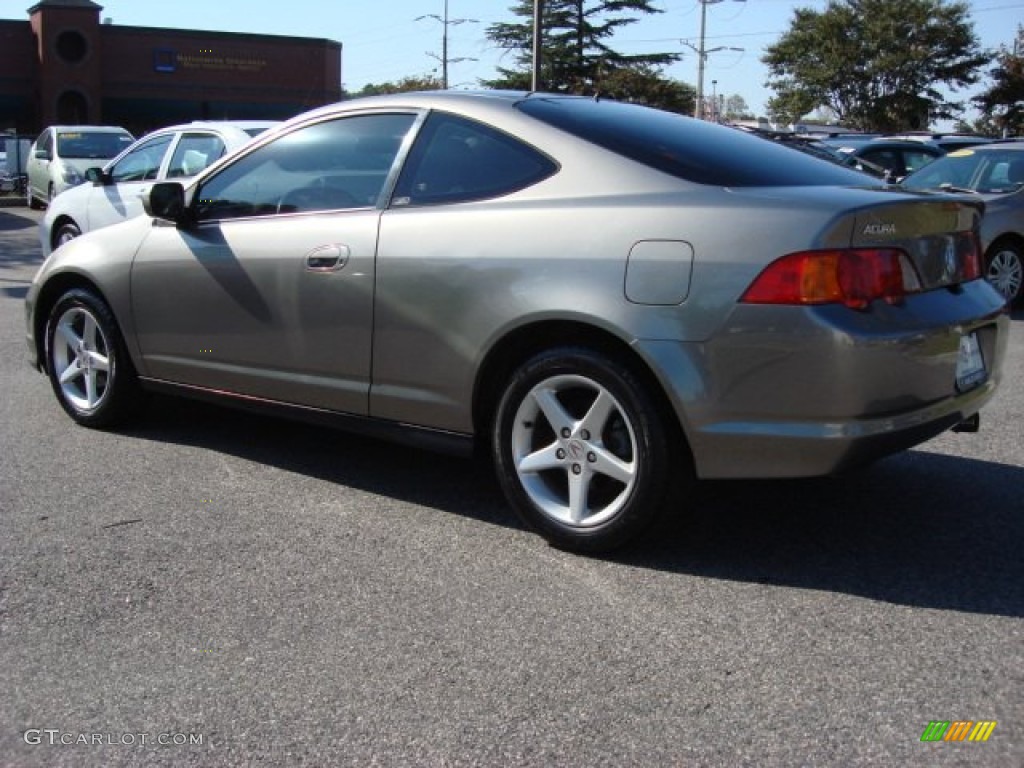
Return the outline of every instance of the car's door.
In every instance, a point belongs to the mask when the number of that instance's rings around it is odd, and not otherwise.
[[[107,170],[111,183],[93,187],[90,191],[85,222],[88,229],[99,229],[142,214],[144,210],[142,200],[157,179],[165,157],[172,146],[175,138],[174,133],[165,133],[142,142],[116,160]]]
[[[245,154],[200,182],[193,194],[194,227],[155,226],[140,249],[131,273],[133,310],[145,374],[161,380],[355,414],[366,414],[370,373],[375,267],[380,205],[394,170],[400,145],[417,117],[412,114],[369,114],[325,120],[299,128]]]

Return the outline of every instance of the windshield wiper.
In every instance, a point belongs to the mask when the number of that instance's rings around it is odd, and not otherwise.
[[[938,189],[945,192],[963,193],[972,194],[980,194],[977,190],[955,186],[947,182],[939,185]]]

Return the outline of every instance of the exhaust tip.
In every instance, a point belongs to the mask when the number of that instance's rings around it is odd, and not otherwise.
[[[977,433],[980,428],[980,413],[976,413],[952,427],[952,431],[956,433]]]

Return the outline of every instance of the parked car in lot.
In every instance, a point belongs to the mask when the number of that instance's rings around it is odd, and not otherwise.
[[[44,256],[63,243],[85,232],[107,226],[144,213],[142,199],[155,182],[166,179],[190,178],[227,153],[242,146],[264,131],[278,123],[270,121],[237,121],[233,122],[198,122],[168,127],[149,134],[127,148],[103,168],[93,167],[84,172],[89,182],[67,191],[49,205],[40,230],[40,240]]]
[[[664,511],[694,503],[685,490],[694,478],[795,477],[834,473],[916,444],[950,428],[971,428],[1000,381],[1010,322],[1001,296],[980,276],[977,234],[983,205],[961,195],[925,195],[877,186],[866,176],[729,128],[647,108],[600,99],[542,94],[439,92],[356,99],[300,115],[185,183],[170,180],[151,187],[144,215],[73,240],[53,253],[38,272],[26,297],[27,341],[32,361],[48,374],[57,401],[75,422],[107,428],[129,418],[141,391],[173,392],[462,451],[488,453],[506,496],[526,524],[560,547],[589,551],[621,546]]]
[[[903,185],[906,189],[964,192],[976,195],[986,203],[981,228],[985,276],[1010,304],[1020,303],[1024,278],[1024,144],[1015,142],[975,146],[955,151],[904,180]]]
[[[852,161],[849,155],[841,151],[837,147],[825,142],[814,136],[790,131],[782,131],[768,130],[739,125],[734,127],[738,130],[766,139],[835,164],[853,168],[879,179],[886,179],[889,175],[886,169],[869,162],[858,162]]]
[[[26,202],[31,209],[40,208],[65,190],[85,182],[85,170],[117,155],[134,141],[134,137],[124,128],[107,126],[58,126],[47,127],[37,138],[30,148],[26,171],[27,175]]]
[[[937,147],[946,153],[961,149],[994,142],[992,138],[974,134],[950,133],[910,132],[910,133],[890,135],[886,138],[898,140],[913,141]]]
[[[918,141],[872,137],[843,136],[845,137],[822,139],[823,143],[833,148],[844,160],[846,165],[883,177],[892,182],[896,182],[946,153],[938,146]]]

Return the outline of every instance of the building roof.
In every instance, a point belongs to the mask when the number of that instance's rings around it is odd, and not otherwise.
[[[42,0],[27,10],[30,15],[43,8],[75,8],[87,10],[101,11],[103,7],[90,0]]]

